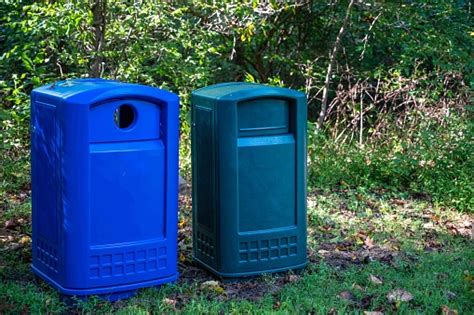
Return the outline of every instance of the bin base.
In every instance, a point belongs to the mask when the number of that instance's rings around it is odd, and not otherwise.
[[[261,276],[259,275],[274,273],[281,273],[289,271],[299,271],[306,267],[308,263],[307,261],[301,264],[290,266],[279,268],[264,270],[253,271],[238,273],[239,272],[233,273],[226,273],[220,272],[216,270],[193,255],[193,259],[199,264],[215,275],[221,278],[226,278],[226,280],[238,279],[240,278]]]
[[[159,286],[166,283],[175,281],[178,277],[179,273],[166,277],[142,282],[120,285],[105,287],[86,289],[71,289],[63,287],[32,265],[31,267],[33,272],[39,277],[56,289],[63,295],[70,296],[76,296],[80,299],[85,299],[90,296],[94,295],[100,298],[111,302],[123,299],[129,298],[135,295],[137,290],[142,288]]]

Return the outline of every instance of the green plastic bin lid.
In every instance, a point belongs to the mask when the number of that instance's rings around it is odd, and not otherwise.
[[[209,86],[193,91],[192,94],[198,96],[222,100],[235,100],[251,98],[255,96],[262,97],[266,95],[288,97],[295,98],[306,97],[304,93],[291,89],[271,86],[262,84],[243,82],[230,82],[226,83],[222,83]]]

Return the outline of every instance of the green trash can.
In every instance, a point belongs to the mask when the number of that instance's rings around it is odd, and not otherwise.
[[[222,83],[197,90],[192,93],[192,151],[193,191],[193,258],[207,269],[221,277],[235,278],[302,268],[307,264],[306,243],[306,125],[307,118],[306,95],[295,90],[248,83]]]

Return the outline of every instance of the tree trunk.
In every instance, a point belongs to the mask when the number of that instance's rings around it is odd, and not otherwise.
[[[104,47],[105,34],[106,26],[106,0],[91,0],[92,4],[91,8],[93,16],[94,40],[94,46],[93,59],[90,72],[91,77],[101,77],[104,70],[104,59],[101,53]]]

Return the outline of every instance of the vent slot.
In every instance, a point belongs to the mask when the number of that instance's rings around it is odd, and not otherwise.
[[[289,236],[291,237],[286,237],[267,239],[258,239],[246,242],[240,242],[239,249],[239,263],[246,263],[264,261],[288,258],[297,255],[297,236]]]

